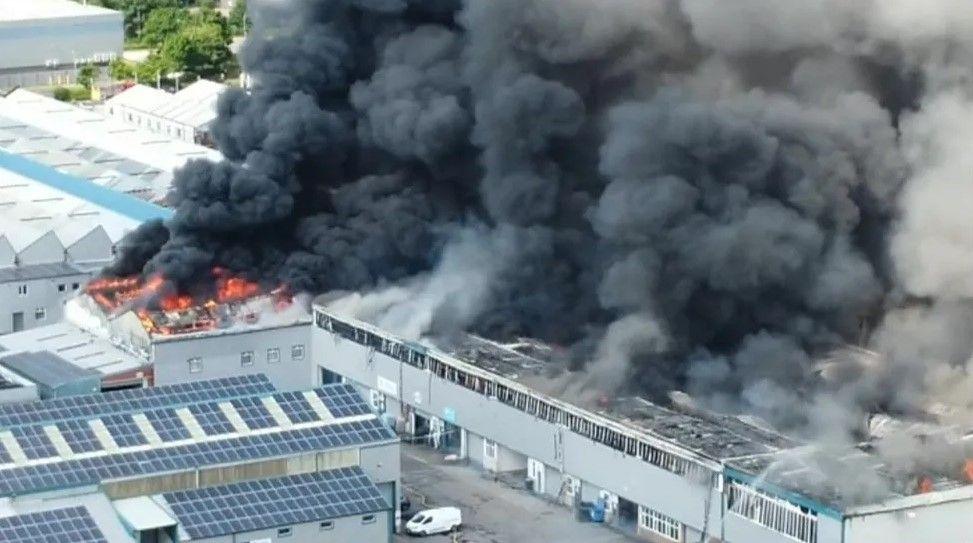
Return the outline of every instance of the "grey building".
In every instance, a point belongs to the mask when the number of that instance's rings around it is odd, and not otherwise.
[[[641,398],[587,398],[566,379],[571,376],[536,342],[503,345],[473,336],[443,348],[407,341],[367,323],[331,313],[315,304],[315,327],[312,333],[313,352],[325,382],[339,375],[363,389],[375,406],[398,418],[403,430],[427,437],[486,470],[529,480],[531,489],[576,509],[598,499],[607,505],[606,521],[617,528],[655,542],[818,543],[855,543],[965,540],[973,525],[973,488],[957,475],[929,479],[922,493],[917,493],[916,479],[888,480],[880,496],[864,504],[841,490],[841,484],[818,467],[842,465],[847,473],[870,473],[884,478],[883,468],[865,451],[854,449],[843,457],[816,457],[807,446],[732,416],[660,406]]]
[[[76,80],[78,68],[86,63],[105,64],[122,55],[124,38],[123,15],[119,12],[67,0],[0,0],[0,90],[20,86],[44,86],[73,84]]]
[[[44,399],[96,393],[101,392],[102,379],[100,373],[92,369],[80,367],[49,351],[21,352],[8,354],[0,353],[0,365],[35,384],[40,398]]]
[[[398,440],[349,385],[331,385],[299,392],[277,392],[266,377],[257,375],[0,406],[0,541],[95,541],[219,542],[242,541],[334,542],[390,542],[392,537],[399,480]]]

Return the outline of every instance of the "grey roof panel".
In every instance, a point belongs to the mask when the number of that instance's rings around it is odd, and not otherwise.
[[[202,539],[295,524],[319,521],[388,510],[390,506],[379,490],[358,466],[327,471],[237,483],[211,488],[168,493],[163,495],[180,523],[192,539]]]
[[[51,388],[55,388],[81,380],[88,379],[95,379],[100,380],[101,374],[94,370],[82,368],[49,351],[42,351],[38,352],[25,352],[8,355],[0,359],[0,364],[34,382]]]
[[[0,268],[0,283],[62,277],[82,275],[86,275],[86,273],[72,264],[65,262],[35,264]]]

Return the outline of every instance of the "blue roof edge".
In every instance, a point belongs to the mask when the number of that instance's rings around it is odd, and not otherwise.
[[[141,200],[130,195],[100,186],[88,180],[67,174],[50,167],[15,154],[0,150],[0,167],[96,205],[140,222],[158,219],[166,220],[172,217],[173,211],[155,204]]]
[[[724,466],[724,472],[725,476],[777,496],[800,506],[805,507],[818,513],[840,521],[844,519],[843,513],[832,507],[828,506],[797,493],[786,489],[772,483],[760,480],[756,476],[734,469],[729,466]]]

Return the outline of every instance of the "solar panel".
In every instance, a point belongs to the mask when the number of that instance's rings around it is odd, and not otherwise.
[[[91,452],[103,449],[100,443],[91,428],[86,421],[72,420],[58,423],[57,426],[65,440],[68,444],[73,452],[77,453],[84,452]]]
[[[263,373],[219,379],[200,381],[142,389],[136,389],[78,396],[0,406],[0,429],[23,425],[48,423],[76,419],[91,419],[113,414],[132,413],[156,408],[184,406],[209,401],[225,401],[233,398],[272,393],[276,390]]]
[[[227,439],[194,443],[172,447],[142,450],[93,457],[79,458],[35,465],[21,466],[0,470],[0,496],[94,484],[105,481],[186,470],[194,470],[204,466],[233,464],[267,458],[278,458],[395,438],[395,434],[376,418],[364,421],[317,426],[263,434],[251,434]]]
[[[265,408],[262,401],[257,398],[241,398],[230,401],[249,428],[254,429],[262,429],[277,426],[277,423]]]
[[[146,438],[131,416],[132,415],[111,415],[106,417],[102,417],[102,421],[117,444],[121,447],[143,445],[148,443]]]
[[[9,389],[20,388],[21,386],[20,384],[7,379],[2,375],[0,375],[0,390],[5,390]]]
[[[56,450],[41,426],[33,426],[31,427],[18,427],[11,430],[18,443],[28,459],[35,459],[59,456]]]
[[[332,414],[336,417],[343,417],[367,414],[371,412],[369,407],[354,388],[351,384],[331,384],[315,390],[316,393]]]
[[[219,408],[217,404],[208,403],[189,406],[189,410],[197,420],[204,432],[208,435],[215,435],[228,433],[232,433],[236,431],[227,418]]]
[[[303,396],[301,393],[294,392],[275,393],[274,397],[281,408],[292,422],[297,423],[312,422],[320,420],[320,418]]]
[[[152,425],[161,439],[166,442],[189,439],[191,436],[184,424],[173,409],[161,409],[163,410],[149,411],[145,412],[145,415]]]
[[[70,507],[68,508],[51,510],[0,518],[0,541],[7,543],[66,542],[79,543],[107,543],[107,540],[93,520],[85,507]]]
[[[278,526],[310,522],[388,510],[390,506],[379,490],[357,466],[327,471],[251,481],[210,488],[163,494],[181,525],[193,540],[265,529]]]
[[[8,452],[5,445],[0,442],[0,464],[12,462],[13,461]]]

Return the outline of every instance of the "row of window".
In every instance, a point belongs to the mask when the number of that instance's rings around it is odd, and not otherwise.
[[[277,538],[287,538],[293,536],[294,532],[292,527],[277,528]],[[319,531],[328,531],[333,530],[335,525],[334,521],[323,521],[319,523]],[[361,524],[372,524],[376,522],[376,515],[372,514],[361,516]]]
[[[750,486],[734,481],[728,481],[727,506],[730,511],[763,526],[788,536],[803,543],[816,543],[818,520],[816,512],[771,495]]]
[[[305,356],[305,348],[304,344],[296,344],[291,346],[291,361],[298,361],[304,360]],[[187,360],[188,367],[190,373],[199,373],[203,371],[203,363],[201,357],[192,357]],[[246,367],[253,366],[255,362],[254,351],[243,351],[240,356],[240,361],[241,367]],[[280,349],[276,347],[272,348],[268,348],[266,352],[266,358],[268,363],[279,363],[281,359]]]
[[[417,368],[431,371],[439,377],[479,393],[496,399],[512,407],[552,423],[564,426],[576,433],[671,472],[693,478],[705,477],[709,472],[706,468],[690,460],[658,448],[644,441],[573,412],[569,412],[542,399],[525,392],[477,375],[472,375],[443,362],[425,352],[422,346],[406,345],[337,320],[319,311],[315,316],[316,326],[373,349]]]
[[[22,284],[17,286],[17,292],[19,296],[26,297],[29,293],[29,284]],[[67,288],[67,284],[57,284],[58,292],[66,292]],[[80,283],[75,282],[71,284],[72,291],[77,291],[80,287]]]

